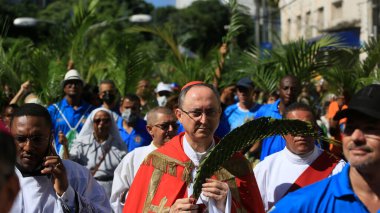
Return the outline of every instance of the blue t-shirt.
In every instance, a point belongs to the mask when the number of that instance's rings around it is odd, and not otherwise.
[[[313,212],[346,212],[365,213],[369,212],[365,206],[354,192],[349,179],[349,172],[350,166],[348,163],[340,173],[328,178],[290,193],[282,199],[272,208],[270,212],[303,212],[308,213]],[[380,209],[376,212],[380,213]]]
[[[260,160],[262,160],[267,156],[280,151],[284,149],[286,142],[282,136],[281,135],[278,135],[274,136],[265,138],[262,142],[262,147],[261,151]],[[280,102],[279,98],[277,101],[272,104],[266,104],[262,106],[261,107],[256,113],[256,118],[265,117],[269,117],[277,119],[282,119],[282,116],[279,111],[278,106]]]
[[[123,127],[123,119],[120,117],[117,121],[117,125],[120,135],[122,139],[126,144],[128,148],[128,152],[130,152],[135,149],[135,148],[149,145],[151,143],[152,139],[146,128],[147,123],[146,122],[146,121],[140,118],[139,117],[136,125],[133,129],[129,135],[128,131],[127,133]]]
[[[66,98],[63,98],[60,102],[56,103],[56,104],[66,118],[72,128],[75,128],[79,121],[80,123],[76,130],[78,134],[79,133],[88,116],[95,107],[86,102],[82,100],[79,107],[75,110],[72,106],[68,104]],[[47,109],[51,117],[52,122],[52,126],[54,133],[54,135],[56,150],[59,153],[61,145],[58,141],[58,134],[61,130],[65,135],[70,129],[70,128],[59,112],[55,106],[51,105]],[[84,115],[83,119],[80,118]]]
[[[239,107],[238,104],[240,103],[236,103],[227,107],[224,112],[224,115],[230,127],[230,131],[242,125],[247,122],[252,120],[256,117],[256,113],[260,108],[263,105],[257,104],[257,103],[248,110],[244,110]]]

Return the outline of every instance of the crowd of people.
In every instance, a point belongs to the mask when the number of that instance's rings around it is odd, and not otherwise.
[[[0,134],[0,212],[252,212],[378,212],[380,208],[380,118],[380,85],[374,84],[365,87],[351,97],[343,93],[322,101],[321,96],[308,96],[296,76],[286,75],[278,83],[278,93],[268,94],[264,98],[256,89],[252,79],[246,77],[218,91],[213,85],[200,81],[192,81],[181,87],[176,84],[159,82],[154,90],[148,80],[138,81],[136,92],[120,96],[113,81],[105,79],[98,84],[96,95],[89,95],[84,82],[77,70],[72,69],[67,72],[62,81],[63,99],[48,106],[42,106],[37,96],[24,93],[32,86],[29,81],[21,85],[20,91],[11,97],[1,109]],[[201,196],[196,200],[193,196],[193,183],[200,164],[225,135],[247,122],[262,117],[270,117],[276,119],[297,119],[310,123],[318,133],[342,142],[342,146],[321,143],[313,137],[301,135],[276,135],[257,142],[251,147],[236,153],[203,183]]]

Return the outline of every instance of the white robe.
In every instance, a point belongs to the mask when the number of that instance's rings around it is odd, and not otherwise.
[[[264,205],[265,211],[268,211],[274,204],[280,200],[297,179],[318,157],[323,151],[316,146],[315,146],[313,151],[303,156],[296,155],[289,151],[286,147],[281,151],[271,155],[267,157],[262,161],[254,168],[254,172],[256,179]],[[341,159],[329,176],[339,173],[342,170],[346,163]]]
[[[157,148],[152,142],[149,146],[140,147],[135,149],[131,152],[126,155],[117,167],[114,172],[114,177],[112,186],[112,190],[110,199],[111,207],[115,213],[121,213],[123,209],[125,200],[121,201],[120,196],[124,191],[128,191],[139,168],[141,164],[146,156]]]
[[[75,212],[76,209],[78,212],[111,212],[110,205],[106,194],[103,188],[95,180],[87,169],[74,162],[67,160],[62,160],[66,170],[69,186],[65,193],[60,197],[55,193],[51,180],[48,176],[23,177],[20,171],[16,167],[16,173],[20,182],[20,190],[11,210],[11,213],[16,213],[25,212],[29,213],[42,212],[50,213],[63,212]],[[78,210],[75,205],[76,201],[78,204]]]

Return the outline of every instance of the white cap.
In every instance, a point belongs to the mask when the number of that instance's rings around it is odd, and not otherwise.
[[[74,69],[72,69],[68,71],[65,75],[63,82],[69,80],[78,80],[82,81],[83,84],[83,81],[78,71]]]
[[[166,84],[162,82],[159,82],[155,90],[156,93],[163,91],[166,91],[173,92],[171,85],[172,84]]]

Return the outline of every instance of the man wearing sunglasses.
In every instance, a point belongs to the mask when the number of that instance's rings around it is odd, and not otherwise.
[[[94,108],[93,106],[86,102],[82,99],[82,95],[84,83],[78,71],[73,69],[67,72],[62,83],[64,94],[64,98],[60,102],[52,104],[48,108],[49,113],[52,119],[53,128],[54,132],[55,148],[59,154],[60,153],[62,140],[63,136],[67,137],[69,149],[72,143],[72,142],[80,131],[86,119],[91,112]]]
[[[141,164],[146,156],[153,151],[162,146],[168,141],[176,135],[178,126],[176,117],[171,109],[164,107],[157,107],[150,110],[147,114],[147,129],[149,133],[152,137],[152,143],[148,146],[140,147],[135,149],[131,152],[126,155],[121,162],[114,172],[114,176],[112,188],[112,192],[110,200],[111,205],[115,213],[122,212],[122,211],[127,194],[134,178]]]
[[[123,212],[202,212],[206,209],[210,212],[263,212],[263,206],[257,185],[252,171],[247,160],[242,155],[238,154],[232,158],[230,164],[241,173],[235,173],[232,167],[225,166],[225,170],[217,172],[202,185],[202,193],[199,199],[195,200],[192,196],[193,192],[193,182],[200,163],[215,145],[219,141],[213,136],[219,124],[221,112],[221,105],[218,92],[213,86],[202,82],[190,82],[182,88],[179,97],[179,107],[176,111],[176,115],[186,131],[176,136],[160,148],[150,153],[144,160],[140,167],[132,184],[126,200]]]

